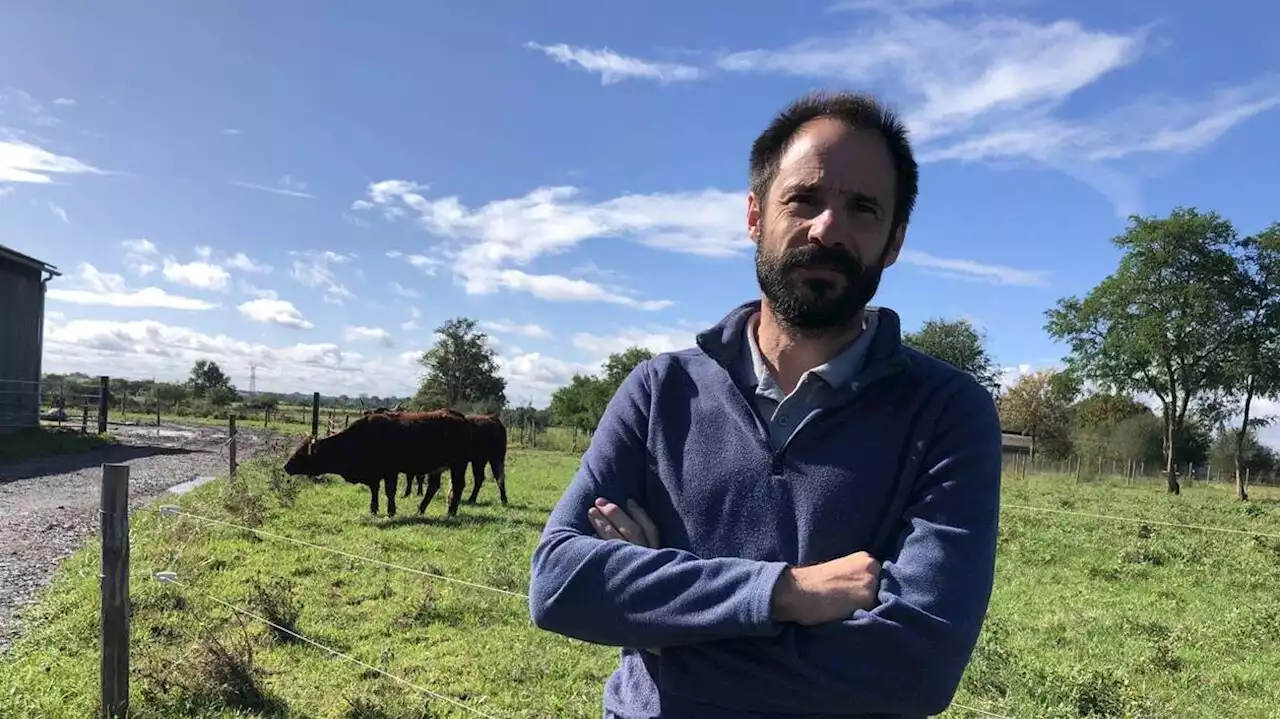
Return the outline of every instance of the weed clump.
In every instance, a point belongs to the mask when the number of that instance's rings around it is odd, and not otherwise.
[[[294,586],[291,580],[286,578],[276,578],[264,583],[259,575],[250,581],[247,601],[251,609],[270,622],[270,634],[278,641],[284,643],[297,641],[297,637],[289,632],[298,633],[297,624],[303,605],[295,596]]]

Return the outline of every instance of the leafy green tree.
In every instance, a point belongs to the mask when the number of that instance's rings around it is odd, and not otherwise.
[[[1232,452],[1238,500],[1248,500],[1248,494],[1245,485],[1246,443],[1251,432],[1266,426],[1273,418],[1252,416],[1254,399],[1271,398],[1280,395],[1280,223],[1274,223],[1264,231],[1241,241],[1239,260],[1240,266],[1238,294],[1242,304],[1243,316],[1228,347],[1227,370],[1220,387],[1226,398],[1226,406],[1240,416],[1240,422],[1234,433],[1236,446]]]
[[[598,376],[575,375],[569,384],[553,393],[549,408],[550,413],[557,423],[586,430],[595,430],[610,400],[626,378],[640,363],[655,356],[650,350],[636,345],[611,355],[603,362],[603,370]]]
[[[448,407],[464,411],[468,409],[500,410],[506,406],[506,380],[498,375],[497,354],[488,342],[488,336],[478,330],[476,319],[452,318],[436,329],[438,339],[435,345],[424,353],[418,362],[426,369],[413,403],[426,408]]]
[[[1229,250],[1236,244],[1236,233],[1230,222],[1213,213],[1202,214],[1193,209],[1176,208],[1167,219],[1132,216],[1126,232],[1111,241],[1124,252],[1117,269],[1082,298],[1066,297],[1047,313],[1046,330],[1055,338],[1069,343],[1068,366],[1084,379],[1121,392],[1149,392],[1159,399],[1164,437],[1167,488],[1170,493],[1181,493],[1177,477],[1179,436],[1184,432],[1189,408],[1196,396],[1221,384],[1224,367],[1223,353],[1234,333],[1239,303],[1232,290],[1237,287],[1238,267]]]
[[[925,321],[919,331],[904,335],[903,342],[907,345],[949,363],[970,374],[994,393],[999,385],[999,370],[985,347],[985,336],[966,319],[950,320],[932,318]]]
[[[1074,397],[1075,387],[1060,379],[1064,373],[1047,370],[1023,376],[1001,396],[999,406],[1002,426],[1006,429],[1030,435],[1033,439],[1033,453],[1043,452],[1059,458],[1068,455],[1071,450],[1071,403]]]
[[[237,393],[229,378],[222,370],[218,364],[210,360],[200,359],[195,362],[191,370],[187,383],[192,395],[207,402],[212,405],[221,407],[228,405],[237,398]]]

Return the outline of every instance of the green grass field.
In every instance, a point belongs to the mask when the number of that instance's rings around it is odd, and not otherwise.
[[[300,634],[497,717],[598,717],[603,682],[617,660],[615,650],[559,638],[532,627],[524,600],[389,569],[224,527],[143,511],[133,515],[133,710],[137,717],[464,717],[470,713],[300,642],[277,638],[262,622],[241,619],[214,599],[293,622]],[[1233,502],[1227,489],[1197,486],[1175,499],[1147,486],[1087,485],[1035,476],[1006,482],[997,587],[984,635],[956,702],[1009,717],[1175,717],[1179,719],[1276,717],[1280,700],[1280,540],[1017,510],[1025,505],[1280,534],[1280,493],[1257,488],[1249,505]],[[415,499],[402,500],[397,521],[367,517],[367,490],[340,482],[291,482],[253,462],[244,467],[238,492],[218,481],[171,500],[192,513],[219,518],[398,564],[515,592],[526,591],[529,559],[544,518],[578,463],[572,454],[515,450],[508,461],[510,508],[496,504],[496,487],[486,485],[479,506],[462,505],[459,519],[446,520],[441,497],[418,519]],[[25,613],[28,632],[0,662],[0,717],[79,719],[91,715],[97,694],[98,548],[92,545],[64,563],[42,601]],[[170,568],[186,587],[161,584],[150,575]],[[982,716],[956,707],[948,718]]]

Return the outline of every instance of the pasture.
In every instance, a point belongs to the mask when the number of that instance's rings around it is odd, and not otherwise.
[[[467,717],[473,714],[420,690],[435,691],[495,717],[566,719],[599,716],[602,683],[616,662],[615,650],[551,636],[532,627],[522,598],[432,578],[185,517],[140,510],[132,518],[133,714],[156,719],[266,716],[292,718]],[[1197,485],[1172,498],[1152,486],[1090,483],[1035,475],[1005,482],[997,584],[984,635],[955,702],[1001,716],[1025,718],[1105,717],[1274,718],[1280,699],[1280,539],[1033,511],[1031,507],[1280,534],[1280,492],[1258,487],[1252,504],[1236,503],[1225,487]],[[338,480],[318,484],[284,477],[261,460],[244,464],[235,489],[219,481],[166,500],[189,512],[500,590],[522,593],[527,587],[529,559],[544,518],[578,464],[574,454],[516,449],[508,454],[509,507],[499,506],[491,479],[475,506],[463,504],[458,518],[447,519],[439,496],[422,519],[410,510],[392,521],[367,515],[367,489]],[[97,695],[98,547],[93,544],[66,561],[41,601],[24,614],[25,634],[0,661],[0,716],[78,719],[92,714]],[[234,613],[228,604],[294,627],[296,632],[415,685],[407,686]],[[152,573],[173,570],[182,586],[157,582]],[[954,706],[946,718],[984,716]]]

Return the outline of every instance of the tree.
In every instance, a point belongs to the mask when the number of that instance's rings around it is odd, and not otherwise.
[[[436,329],[438,339],[435,345],[424,353],[419,361],[426,371],[414,400],[417,405],[426,408],[481,408],[491,411],[500,410],[506,406],[506,380],[497,374],[498,366],[496,353],[488,343],[488,336],[476,329],[478,322],[469,318],[453,318]]]
[[[193,396],[204,400],[215,406],[226,406],[236,399],[237,393],[229,378],[216,362],[204,359],[200,359],[195,362],[191,370],[187,384]]]
[[[1280,223],[1275,223],[1261,233],[1244,239],[1240,244],[1238,291],[1244,315],[1228,345],[1226,373],[1220,386],[1229,409],[1238,409],[1241,420],[1234,433],[1235,443],[1233,458],[1237,496],[1241,501],[1249,499],[1245,485],[1246,443],[1250,432],[1266,425],[1272,418],[1251,416],[1254,399],[1280,396]]]
[[[556,423],[588,430],[595,430],[610,400],[626,378],[640,363],[655,356],[650,350],[636,345],[617,353],[612,354],[604,361],[602,373],[596,376],[575,374],[569,385],[561,388],[552,395],[549,410]]]
[[[1060,457],[1069,454],[1071,447],[1071,405],[1076,388],[1062,379],[1064,373],[1047,370],[1023,376],[1001,396],[999,407],[1002,427],[1029,435],[1033,438],[1032,453],[1041,451]]]
[[[985,348],[985,337],[966,319],[949,321],[939,318],[932,318],[926,321],[918,332],[905,334],[903,342],[907,345],[949,363],[958,368],[969,373],[982,384],[994,392],[999,387],[999,370]]]
[[[1082,298],[1065,297],[1047,312],[1046,329],[1052,336],[1069,344],[1068,366],[1082,377],[1106,388],[1127,392],[1144,392],[1156,395],[1161,405],[1168,492],[1180,494],[1177,477],[1178,437],[1183,433],[1189,407],[1197,395],[1221,384],[1225,366],[1222,353],[1235,331],[1238,303],[1231,290],[1239,286],[1237,265],[1229,250],[1237,240],[1232,224],[1215,213],[1202,214],[1193,209],[1176,208],[1167,219],[1131,216],[1127,230],[1111,241],[1124,252],[1116,270]]]

